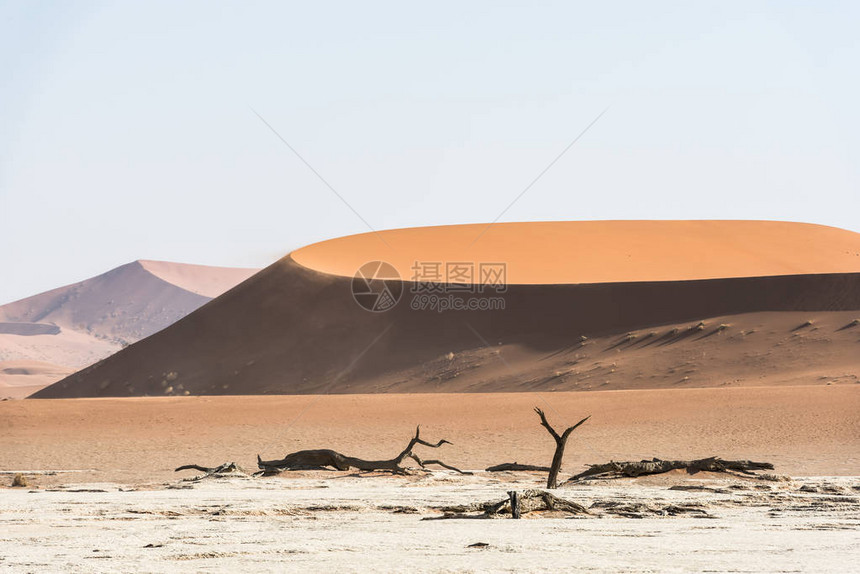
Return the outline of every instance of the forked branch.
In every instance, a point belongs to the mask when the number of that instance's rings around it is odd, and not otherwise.
[[[541,421],[541,425],[544,426],[556,442],[556,447],[550,468],[547,480],[547,488],[556,488],[558,483],[558,476],[562,464],[566,443],[571,433],[589,419],[590,415],[584,418],[574,425],[566,429],[560,434],[550,425],[544,412],[540,408],[535,407],[535,411],[539,416]]]

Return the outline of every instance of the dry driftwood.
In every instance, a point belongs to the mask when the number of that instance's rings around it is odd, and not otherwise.
[[[724,460],[717,457],[710,457],[696,460],[662,460],[657,458],[635,462],[618,462],[612,461],[604,464],[590,465],[589,469],[572,477],[568,482],[577,481],[584,478],[601,476],[606,478],[631,477],[663,473],[679,469],[687,470],[691,474],[699,471],[722,472],[734,472],[749,475],[755,475],[754,471],[774,469],[772,463],[743,460]]]
[[[505,463],[489,467],[484,470],[487,472],[514,471],[538,471],[547,472],[551,469],[549,467],[533,465],[521,464],[516,462],[512,463]]]
[[[654,502],[624,501],[612,500],[610,501],[598,501],[593,503],[590,508],[607,515],[613,515],[626,518],[642,518],[656,516],[679,516],[712,517],[707,510],[705,505],[696,503],[663,504]]]
[[[353,468],[363,471],[388,471],[398,474],[408,474],[408,469],[402,465],[408,459],[415,461],[422,469],[431,463],[465,475],[472,474],[435,459],[425,460],[414,454],[413,449],[416,445],[422,445],[437,449],[444,444],[453,444],[443,439],[434,444],[421,439],[419,425],[414,436],[403,451],[396,458],[385,460],[368,460],[347,456],[330,449],[306,450],[294,452],[287,455],[282,459],[265,461],[258,455],[258,467],[267,475],[279,473],[285,470],[300,470],[332,468],[339,470],[346,470]]]
[[[436,507],[436,510],[443,511],[444,515],[433,519],[464,518],[490,518],[497,517],[502,514],[511,514],[513,518],[518,518],[524,514],[535,511],[558,511],[576,515],[590,515],[589,509],[575,502],[557,497],[550,493],[542,490],[527,490],[519,492],[515,491],[508,492],[508,498],[498,501],[492,501],[467,505],[459,505]]]
[[[544,426],[556,442],[556,448],[549,471],[547,482],[547,488],[556,488],[558,483],[558,476],[561,466],[564,454],[565,446],[570,434],[577,428],[588,420],[590,416],[584,418],[574,425],[565,430],[560,434],[549,424],[543,411],[539,408],[535,407],[535,411],[539,416],[541,421],[541,425]]]
[[[195,464],[184,465],[176,468],[174,472],[178,472],[184,470],[196,470],[205,473],[203,476],[197,478],[197,480],[214,476],[229,474],[247,474],[245,470],[240,467],[234,462],[228,462],[215,467],[206,467]]]

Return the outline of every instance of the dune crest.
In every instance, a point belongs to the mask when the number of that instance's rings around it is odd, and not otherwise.
[[[146,271],[166,282],[196,294],[211,298],[216,297],[245,280],[259,270],[254,268],[242,268],[218,267],[161,261],[139,260],[138,262]]]
[[[860,273],[860,234],[831,227],[790,222],[697,220],[693,221],[595,221],[481,224],[412,228],[366,233],[324,241],[294,251],[291,256],[299,264],[320,272],[349,277],[365,262],[379,260],[389,262],[408,280],[414,262],[504,262],[507,266],[507,279],[510,284],[574,284],[645,281],[666,281],[824,273]]]

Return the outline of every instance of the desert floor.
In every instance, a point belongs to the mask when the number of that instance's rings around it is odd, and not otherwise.
[[[507,490],[538,487],[542,477],[529,473],[459,476],[446,470],[406,477],[343,473],[267,478],[234,477],[175,483],[161,490],[130,490],[102,484],[32,491],[19,489],[0,492],[0,570],[20,571],[121,572],[140,571],[253,572],[368,572],[572,571],[609,572],[848,572],[856,568],[860,559],[859,480],[844,477],[775,481],[675,477],[589,482],[555,490],[556,494],[588,506],[590,515],[575,516],[526,514],[524,519],[443,519],[439,506],[499,500]],[[672,490],[671,486],[695,486],[713,490]]]
[[[138,485],[174,480],[173,468],[190,462],[211,467],[231,460],[253,470],[258,452],[265,459],[276,459],[292,451],[325,447],[363,458],[389,458],[401,451],[419,423],[427,440],[444,438],[454,443],[432,452],[454,466],[472,470],[506,462],[548,465],[555,445],[532,410],[540,406],[556,428],[572,424],[588,414],[593,417],[573,434],[566,453],[565,469],[572,474],[591,463],[648,458],[697,458],[713,456],[769,461],[776,465],[776,472],[798,476],[860,474],[860,383],[830,385],[744,388],[536,393],[185,397],[0,401],[0,432],[3,456],[0,470],[66,470],[85,471],[37,478],[37,483],[48,485],[72,479],[79,482],[113,482]]]
[[[847,572],[860,561],[860,384],[806,386],[562,393],[201,397],[0,401],[0,483],[0,571],[233,571],[250,568],[256,571],[508,571],[689,572]],[[391,458],[405,446],[418,422],[423,436],[432,441],[445,437],[454,443],[437,449],[418,446],[415,452],[473,471],[502,462],[548,464],[554,444],[531,409],[539,405],[557,427],[593,415],[570,439],[563,478],[586,465],[615,459],[721,457],[771,461],[777,468],[765,481],[721,475],[672,473],[636,479],[591,480],[561,487],[555,493],[588,507],[592,515],[528,514],[524,520],[467,518],[439,520],[442,506],[503,499],[507,490],[543,487],[543,473],[486,473],[463,476],[446,470],[418,471],[409,476],[333,471],[298,472],[267,478],[238,475],[194,481],[195,471],[172,472],[173,467],[190,462],[210,466],[233,460],[253,472],[257,452],[270,459],[304,448],[331,448],[363,458]],[[15,471],[24,471],[29,488],[7,488]]]

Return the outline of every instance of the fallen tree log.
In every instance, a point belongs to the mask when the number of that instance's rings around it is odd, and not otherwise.
[[[521,492],[512,491],[508,493],[508,497],[499,501],[492,501],[467,505],[458,505],[435,507],[433,508],[444,513],[441,517],[433,517],[428,519],[473,518],[493,518],[503,514],[511,514],[514,519],[529,512],[540,511],[558,511],[576,515],[589,515],[593,514],[586,508],[575,502],[558,497],[546,491],[529,489]]]
[[[489,467],[484,470],[487,472],[514,471],[536,471],[547,472],[551,469],[549,467],[534,465],[520,464],[516,462],[512,463],[505,463]]]
[[[698,517],[711,517],[705,505],[694,503],[664,504],[652,502],[624,501],[613,500],[609,501],[598,501],[592,504],[590,510],[599,511],[607,515],[613,515],[625,518],[634,518],[638,519],[655,516],[685,516],[694,515]]]
[[[574,482],[585,478],[596,477],[610,478],[631,477],[664,473],[674,470],[685,470],[691,474],[702,471],[732,473],[737,473],[756,476],[754,471],[774,469],[772,463],[743,460],[724,460],[717,457],[710,457],[705,459],[687,460],[663,460],[656,458],[649,460],[622,462],[611,461],[604,464],[590,465],[588,469],[570,478],[567,482]]]
[[[283,459],[277,460],[263,461],[258,453],[258,467],[265,472],[270,472],[276,474],[284,470],[310,470],[325,469],[329,467],[339,470],[346,470],[350,468],[345,456],[335,451],[328,449],[298,451],[287,455]]]
[[[443,438],[435,444],[420,439],[420,425],[414,436],[403,451],[395,458],[384,460],[367,460],[342,454],[336,451],[328,449],[308,450],[298,451],[287,455],[281,459],[264,461],[258,453],[258,467],[262,470],[264,475],[277,474],[286,470],[300,470],[332,468],[343,471],[353,468],[363,471],[388,471],[398,474],[408,474],[408,468],[402,465],[408,459],[414,460],[422,469],[432,464],[466,475],[472,474],[445,463],[436,459],[423,460],[412,451],[416,445],[423,445],[432,448],[438,448],[445,444],[453,444]]]

